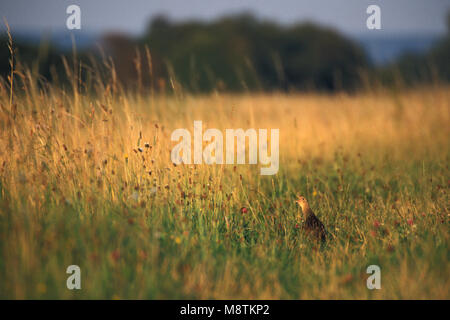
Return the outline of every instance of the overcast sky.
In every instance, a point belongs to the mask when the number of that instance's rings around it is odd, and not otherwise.
[[[307,1],[299,0],[41,0],[37,1],[27,0],[0,0],[0,18],[5,17],[13,29],[23,31],[30,30],[47,32],[47,31],[64,29],[67,17],[66,9],[69,4],[78,4],[81,8],[81,20],[82,30],[93,32],[116,31],[122,31],[138,35],[144,31],[151,17],[162,12],[174,20],[198,19],[209,20],[228,14],[245,11],[253,12],[258,17],[267,18],[288,24],[295,22],[307,20],[334,27],[343,32],[356,34],[367,32],[366,23],[366,8],[371,4],[378,4],[381,8],[382,30],[376,32],[391,33],[444,33],[446,29],[445,17],[450,8],[450,0],[311,0]]]

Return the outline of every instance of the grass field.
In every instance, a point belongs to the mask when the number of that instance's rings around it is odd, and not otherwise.
[[[450,92],[446,86],[400,91],[382,89],[354,94],[217,94],[194,96],[181,92],[171,95],[135,94],[118,89],[115,85],[92,84],[93,93],[84,94],[50,85],[38,86],[38,78],[30,73],[17,73],[12,92],[7,81],[0,86],[0,298],[35,298],[176,299],[180,298],[255,299],[369,299],[450,298],[449,241],[449,155]],[[280,129],[280,170],[275,176],[260,176],[259,165],[172,165],[169,152],[176,143],[170,140],[171,132],[179,127],[193,131],[193,120],[202,120],[204,128],[255,128]],[[299,209],[294,202],[297,192],[305,196],[334,239],[321,246],[305,238],[300,231]],[[81,266],[82,290],[66,289],[66,267],[73,264]],[[381,290],[368,290],[366,268],[373,263],[381,267]]]

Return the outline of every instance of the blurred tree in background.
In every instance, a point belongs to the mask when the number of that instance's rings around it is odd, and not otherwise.
[[[188,22],[181,24],[172,24],[164,17],[157,17],[152,23],[140,43],[148,46],[154,55],[158,56],[165,62],[167,73],[176,77],[183,87],[196,91],[208,91],[213,89],[240,90],[301,89],[308,88],[321,89],[354,88],[358,82],[360,70],[367,67],[367,60],[363,51],[353,43],[334,31],[310,24],[306,24],[284,27],[271,22],[260,21],[247,13],[238,16],[226,17],[212,23]]]
[[[113,33],[104,35],[101,42],[102,50],[87,49],[77,54],[82,66],[97,65],[90,70],[97,70],[104,65],[114,66],[118,79],[123,86],[129,89],[162,91],[179,88],[193,92],[229,91],[312,90],[355,90],[363,83],[362,78],[374,80],[385,85],[391,85],[399,80],[406,85],[436,81],[450,81],[450,14],[448,19],[449,33],[426,54],[405,54],[389,65],[377,67],[371,65],[364,51],[355,43],[331,29],[308,23],[285,26],[269,21],[260,20],[249,14],[242,14],[223,18],[211,22],[189,21],[175,24],[163,16],[155,17],[142,37],[135,39],[123,34]],[[61,55],[65,56],[69,64],[74,60],[72,54],[56,49],[49,44],[37,46],[15,42],[17,59],[51,81],[63,76],[65,70]],[[3,36],[0,40],[0,73],[5,79],[9,71],[7,38]],[[101,73],[104,78],[108,73]]]

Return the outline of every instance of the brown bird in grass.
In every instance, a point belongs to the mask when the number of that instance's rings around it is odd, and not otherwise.
[[[312,238],[316,240],[325,241],[327,237],[327,232],[323,224],[316,216],[313,212],[308,203],[305,197],[298,195],[297,198],[296,203],[298,203],[302,210],[303,215],[304,223],[302,227],[306,234]]]

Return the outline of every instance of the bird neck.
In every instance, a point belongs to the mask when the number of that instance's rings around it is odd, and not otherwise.
[[[310,216],[314,216],[314,213],[313,212],[307,203],[302,206],[302,209],[304,216],[305,219]]]

